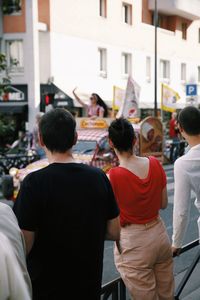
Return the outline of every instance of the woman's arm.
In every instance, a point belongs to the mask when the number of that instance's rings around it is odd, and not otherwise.
[[[115,241],[120,239],[120,224],[119,217],[117,217],[113,219],[107,221],[107,226],[106,235],[105,239],[107,240],[111,240]]]
[[[75,92],[76,88],[72,91],[73,93],[73,94],[76,99],[82,106],[87,107],[87,104],[86,104],[79,98]]]
[[[24,230],[22,230],[23,235],[24,237],[26,248],[26,254],[28,255],[32,248],[34,243],[35,236],[35,232]]]
[[[102,118],[104,117],[104,108],[102,107],[100,107],[99,112],[99,117]]]

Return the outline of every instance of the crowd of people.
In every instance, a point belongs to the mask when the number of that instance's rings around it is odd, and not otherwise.
[[[1,270],[0,279],[0,300],[41,300],[68,299],[69,295],[73,295],[73,299],[86,299],[91,300],[100,299],[102,278],[104,245],[105,239],[114,241],[114,254],[115,264],[126,286],[134,300],[174,300],[173,254],[179,255],[187,225],[191,202],[190,196],[192,189],[196,195],[196,206],[200,210],[199,176],[200,170],[200,112],[197,108],[188,106],[177,115],[177,126],[180,133],[187,141],[190,148],[187,153],[176,160],[174,166],[175,184],[172,245],[159,212],[167,207],[168,203],[166,184],[167,180],[163,167],[155,157],[139,157],[134,152],[136,137],[132,124],[125,118],[115,119],[109,126],[109,142],[119,159],[119,166],[111,169],[107,175],[102,170],[76,162],[72,153],[72,147],[77,142],[76,121],[69,111],[61,108],[54,109],[44,114],[38,122],[39,142],[50,164],[42,169],[31,173],[25,177],[14,205],[13,210],[4,204],[0,204],[0,266]],[[103,109],[98,109],[98,97],[93,93],[92,105],[88,109],[90,113],[95,111],[103,114]]]

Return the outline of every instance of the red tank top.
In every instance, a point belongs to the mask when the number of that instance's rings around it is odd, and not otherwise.
[[[120,211],[120,220],[121,226],[134,223],[137,224],[142,224],[147,223],[151,221],[157,217],[159,213],[159,209],[161,208],[162,192],[163,189],[166,185],[166,175],[159,161],[154,157],[149,157],[149,171],[147,176],[145,179],[141,179],[133,173],[125,168],[119,166],[119,167],[112,168],[109,172],[109,176],[113,189]]]

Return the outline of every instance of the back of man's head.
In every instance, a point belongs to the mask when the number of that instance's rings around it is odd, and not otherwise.
[[[74,118],[70,112],[64,109],[60,108],[56,108],[46,113],[41,119],[39,125],[39,129],[43,142],[47,149],[51,151],[52,152],[58,152],[63,153],[70,149],[71,149],[74,144],[76,132],[75,130],[76,128],[76,123]]]
[[[192,136],[200,134],[200,112],[198,108],[191,106],[187,106],[189,107],[186,107],[182,110],[181,111],[178,116],[178,122],[183,130],[185,131],[185,133]]]

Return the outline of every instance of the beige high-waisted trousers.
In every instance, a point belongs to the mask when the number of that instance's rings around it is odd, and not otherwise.
[[[173,264],[172,252],[170,243],[165,226],[159,217],[157,220],[146,225],[140,224],[132,224],[121,228],[120,247],[120,253],[118,247],[115,246],[114,250],[115,264],[126,286],[134,300],[170,300],[174,299],[174,287]]]

